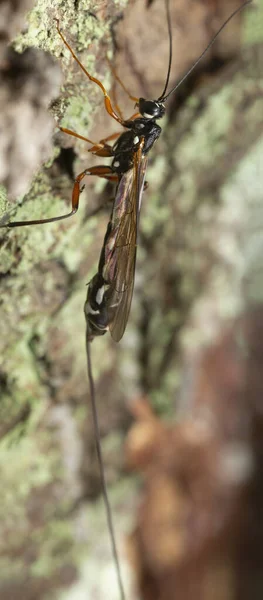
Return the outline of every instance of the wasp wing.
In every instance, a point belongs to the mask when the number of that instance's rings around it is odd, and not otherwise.
[[[114,341],[119,341],[124,333],[129,315],[134,285],[138,224],[141,199],[143,190],[147,159],[143,154],[143,140],[134,155],[134,167],[123,175],[118,186],[111,219],[111,232],[107,239],[103,276],[109,285],[106,293],[109,328]]]

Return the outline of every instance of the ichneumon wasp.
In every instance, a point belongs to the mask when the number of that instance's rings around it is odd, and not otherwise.
[[[148,153],[161,133],[161,128],[156,121],[162,118],[165,112],[165,101],[179,86],[199,62],[206,51],[212,45],[222,29],[234,15],[251,2],[247,1],[234,12],[221,27],[206,49],[182,79],[167,93],[172,59],[171,42],[171,27],[169,13],[168,0],[166,4],[170,49],[168,69],[164,88],[157,100],[149,100],[142,98],[134,98],[138,112],[126,121],[114,108],[110,98],[101,82],[89,74],[80,62],[64,37],[57,22],[58,33],[76,61],[90,80],[100,87],[104,95],[105,107],[109,115],[125,128],[125,133],[110,136],[96,143],[68,129],[61,129],[66,133],[93,144],[89,151],[100,157],[112,157],[112,163],[110,167],[102,165],[85,169],[75,180],[72,196],[72,209],[70,213],[41,221],[15,222],[7,224],[8,227],[17,227],[25,225],[32,225],[60,220],[72,215],[77,211],[82,181],[86,175],[96,176],[115,182],[117,186],[112,212],[107,229],[99,261],[98,271],[89,284],[85,310],[87,325],[87,349],[89,362],[89,342],[95,337],[103,334],[109,329],[115,341],[119,341],[124,333],[129,314],[133,291],[137,243],[139,213],[143,190]],[[101,461],[98,432],[98,427],[96,424],[98,454]],[[91,395],[94,399],[93,383],[91,379]],[[113,145],[108,144],[116,139]]]
[[[60,30],[59,23],[56,18],[58,33],[73,57],[89,79],[101,88],[104,95],[104,102],[107,113],[127,130],[123,133],[111,135],[97,143],[66,128],[60,128],[63,132],[93,144],[89,151],[97,156],[113,158],[111,166],[100,165],[86,169],[76,177],[72,194],[72,204],[70,213],[47,219],[17,222],[11,222],[5,225],[10,228],[52,222],[68,218],[78,211],[81,183],[85,176],[97,176],[116,183],[117,187],[111,216],[105,236],[97,273],[90,282],[84,310],[87,324],[87,337],[90,341],[95,337],[103,334],[109,329],[114,340],[119,341],[123,336],[128,320],[133,292],[135,269],[139,214],[149,151],[162,132],[161,127],[155,122],[165,116],[165,101],[176,91],[195,68],[226,25],[237,13],[253,0],[247,0],[232,13],[220,28],[202,53],[187,72],[167,94],[172,61],[172,41],[169,0],[165,0],[169,41],[169,59],[166,79],[163,91],[156,101],[130,96],[139,111],[125,121],[113,104],[103,84],[89,73],[82,64]],[[116,139],[113,146],[107,143]]]

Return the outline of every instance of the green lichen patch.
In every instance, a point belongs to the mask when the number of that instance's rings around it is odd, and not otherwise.
[[[32,532],[32,542],[37,548],[41,548],[41,553],[39,553],[38,560],[33,563],[30,570],[30,576],[37,579],[41,578],[52,577],[63,565],[72,563],[74,555],[72,535],[73,533],[73,527],[70,521],[57,519],[53,519],[46,524],[45,528],[41,528]],[[76,561],[76,557],[75,555],[74,561]]]
[[[2,483],[0,497],[0,511],[2,532],[10,530],[10,536],[12,530],[12,545],[19,545],[26,531],[30,531],[30,518],[28,514],[28,504],[32,490],[36,490],[45,486],[53,481],[54,473],[54,469],[57,463],[57,458],[50,452],[48,456],[43,455],[41,446],[38,439],[32,435],[15,441],[12,434],[5,437],[1,442],[1,479]],[[1,534],[1,544],[4,544],[4,536]],[[16,527],[13,526],[16,521]]]
[[[183,142],[178,146],[176,162],[180,171],[185,172],[188,168],[194,162],[197,169],[205,165],[210,168],[216,159],[217,154],[221,154],[224,146],[225,140],[235,112],[234,99],[234,90],[232,85],[227,85],[219,92],[208,99],[208,105],[203,119],[199,118],[193,123],[193,127],[188,136],[185,136]],[[220,119],[215,118],[220,112]],[[186,120],[188,115],[185,115]]]
[[[30,578],[30,585],[34,585],[33,581],[54,576],[64,564],[73,562],[72,549],[72,529],[69,521],[64,519],[63,515],[67,514],[68,508],[65,491],[61,485],[60,479],[62,475],[59,453],[52,430],[41,431],[38,415],[38,423],[32,419],[32,426],[27,432],[27,436],[15,437],[13,433],[5,437],[0,446],[1,458],[0,525],[1,533],[0,550],[1,584],[12,575],[14,585],[23,584],[24,580]]]
[[[253,1],[248,7],[246,11],[246,15],[244,32],[243,37],[245,44],[250,45],[263,41],[263,4],[262,0],[255,2]]]

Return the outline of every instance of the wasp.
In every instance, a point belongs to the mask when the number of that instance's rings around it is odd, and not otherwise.
[[[76,177],[73,188],[71,210],[66,214],[44,220],[15,221],[2,225],[9,228],[53,222],[70,217],[77,212],[83,179],[87,176],[98,176],[116,184],[115,197],[100,256],[97,272],[89,283],[84,310],[86,321],[86,334],[87,348],[95,337],[103,335],[109,330],[113,339],[117,342],[121,339],[125,331],[129,316],[133,293],[135,272],[140,210],[145,184],[145,177],[149,153],[162,131],[159,121],[164,117],[168,98],[172,95],[195,68],[222,30],[233,17],[252,0],[247,0],[231,14],[199,57],[183,77],[168,92],[172,60],[172,39],[169,9],[169,0],[165,0],[167,18],[169,45],[169,58],[166,78],[163,90],[157,99],[131,97],[135,103],[136,113],[125,120],[114,106],[109,95],[100,80],[94,77],[86,70],[65,38],[60,28],[59,21],[56,20],[58,33],[74,59],[88,78],[102,90],[105,108],[110,117],[123,127],[124,131],[102,139],[97,143],[68,129],[60,128],[64,133],[83,140],[92,145],[89,151],[99,157],[111,158],[111,165],[99,165],[87,168]],[[91,397],[94,397],[93,383],[91,383]],[[96,428],[96,440],[99,440],[98,426]],[[101,449],[97,447],[98,456],[101,457]],[[106,487],[103,492],[106,498]]]
[[[103,91],[105,108],[108,114],[126,130],[122,133],[113,134],[97,143],[66,128],[59,128],[65,133],[93,144],[89,151],[97,156],[113,158],[111,166],[99,165],[86,169],[76,177],[72,193],[72,205],[69,213],[48,219],[12,222],[2,226],[15,227],[53,222],[70,217],[78,211],[81,183],[85,176],[97,176],[116,183],[116,191],[111,215],[103,243],[97,272],[90,282],[84,309],[87,327],[87,338],[90,342],[94,337],[103,335],[109,330],[114,340],[118,342],[124,334],[130,311],[134,285],[139,216],[149,152],[161,134],[162,129],[157,122],[165,116],[165,102],[172,95],[195,68],[229,21],[252,0],[247,0],[233,12],[223,24],[199,57],[175,86],[167,94],[172,62],[172,38],[169,0],[165,0],[169,43],[169,58],[166,79],[163,91],[157,99],[129,97],[134,100],[137,111],[129,120],[124,120],[120,113],[114,108],[110,97],[101,81],[93,76],[86,70],[65,38],[56,19],[58,33],[74,59],[88,78]],[[112,146],[108,143],[116,139]]]

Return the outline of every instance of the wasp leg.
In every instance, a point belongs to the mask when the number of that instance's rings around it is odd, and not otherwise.
[[[94,145],[97,143],[93,141],[88,138],[81,135],[67,128],[65,128],[58,126],[59,130],[69,135],[73,136],[77,138],[85,141]]]
[[[69,216],[75,213],[78,209],[79,201],[79,197],[81,192],[83,188],[80,187],[80,184],[83,178],[87,175],[94,175],[103,178],[107,179],[109,181],[118,181],[118,177],[112,170],[111,166],[103,166],[97,165],[99,166],[92,167],[84,171],[76,177],[72,193],[72,210]]]
[[[127,121],[130,121],[136,119],[141,116],[139,112],[137,112],[135,113],[128,118]]]
[[[131,95],[129,91],[118,75],[116,69],[108,58],[107,57],[107,61],[111,70],[113,76],[117,81],[120,85],[126,94],[127,94],[131,101],[133,101],[136,103],[137,103],[139,102],[139,98],[132,95]]]
[[[114,156],[114,153],[112,147],[106,142],[111,141],[116,139],[121,135],[121,131],[116,133],[112,134],[105,138],[101,140],[93,146],[88,151],[97,156],[102,156],[107,157]]]
[[[76,213],[78,209],[79,203],[79,197],[81,192],[83,188],[80,187],[81,182],[86,175],[91,175],[100,177],[106,179],[110,181],[118,181],[118,177],[112,170],[110,166],[99,165],[88,169],[86,169],[76,177],[72,193],[72,202],[71,211],[63,215],[58,216],[45,219],[22,221],[14,221],[6,224],[0,225],[0,228],[6,227],[11,228],[34,225],[49,223],[65,219],[70,217]]]
[[[103,139],[98,142],[95,142],[69,129],[58,126],[61,131],[69,135],[71,135],[77,138],[85,141],[94,145],[87,151],[91,152],[95,155],[100,156],[109,157],[113,156],[112,147],[105,142],[117,139],[121,134],[121,132],[114,133]]]
[[[104,147],[111,148],[106,142],[117,139],[121,134],[123,132],[117,132],[108,136],[107,137],[102,139],[98,142],[95,142],[86,137],[83,136],[67,128],[65,128],[58,126],[59,129],[63,132],[69,135],[71,135],[77,138],[88,142],[89,143],[93,144],[94,149],[95,148],[99,148]],[[91,149],[87,150],[90,152],[93,151],[92,147]]]
[[[123,125],[123,120],[114,110],[112,105],[111,100],[102,83],[96,78],[90,75],[90,74],[82,64],[78,58],[69,44],[64,37],[59,27],[59,20],[55,18],[57,25],[57,30],[63,42],[66,46],[70,52],[72,56],[89,79],[95,83],[100,87],[102,91],[104,96],[104,100],[105,108],[109,115],[117,121]]]

